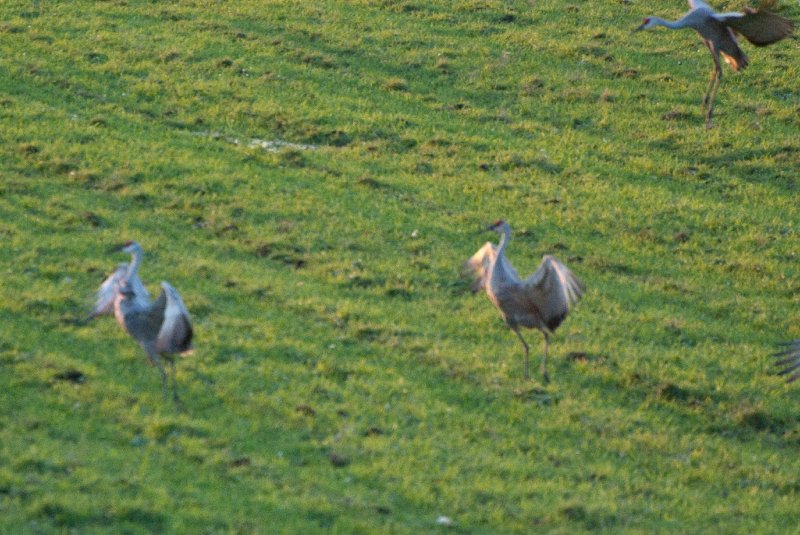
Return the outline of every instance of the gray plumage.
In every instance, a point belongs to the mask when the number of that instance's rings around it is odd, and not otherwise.
[[[464,265],[465,272],[474,278],[471,288],[472,293],[485,289],[489,298],[496,306],[508,327],[512,329],[522,342],[524,351],[524,376],[529,379],[528,346],[518,328],[523,327],[538,329],[544,336],[544,349],[541,370],[544,381],[549,382],[546,366],[549,337],[563,321],[575,303],[580,299],[585,288],[583,284],[567,267],[552,256],[544,255],[537,271],[523,281],[504,255],[511,236],[511,228],[507,222],[499,220],[487,229],[497,232],[501,238],[498,246],[490,242],[485,243]]]
[[[95,304],[87,319],[91,319],[100,315],[114,314],[114,307],[119,285],[128,275],[130,267],[128,263],[120,263],[115,270],[105,279],[96,293]],[[150,301],[150,296],[143,284],[134,268],[127,281],[128,285],[132,287],[135,295],[142,305],[147,305]],[[119,246],[116,250],[120,250]]]
[[[800,366],[800,338],[792,341],[782,344],[786,348],[772,355],[780,358],[773,365],[782,368],[778,372],[779,375],[789,375],[787,382],[793,382],[800,378],[800,371],[797,371]]]
[[[175,376],[174,354],[187,354],[191,352],[193,332],[189,313],[176,289],[165,281],[161,282],[162,292],[155,301],[151,302],[147,291],[138,276],[138,269],[144,253],[137,242],[127,242],[117,250],[133,254],[131,264],[120,264],[116,269],[101,285],[97,292],[95,305],[89,317],[113,313],[121,327],[136,340],[145,352],[150,363],[158,368],[162,378],[162,386],[166,397],[168,379],[161,358],[168,361],[172,369],[173,381],[173,399],[178,402],[177,390]]]
[[[734,32],[739,33],[756,46],[765,46],[776,42],[792,34],[793,28],[792,21],[761,9],[744,8],[742,12],[715,13],[711,7],[701,0],[689,0],[690,10],[678,21],[667,21],[659,17],[646,17],[636,31],[661,26],[672,29],[691,28],[697,31],[710,51],[714,62],[714,67],[703,100],[703,108],[706,118],[706,127],[711,127],[714,103],[722,75],[720,56],[737,72],[748,65],[749,61],[746,55],[739,46]]]

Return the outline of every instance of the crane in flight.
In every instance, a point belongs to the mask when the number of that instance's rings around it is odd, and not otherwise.
[[[472,293],[485,289],[488,296],[498,309],[506,324],[520,339],[524,352],[524,377],[529,379],[528,345],[520,332],[520,327],[535,328],[544,334],[544,351],[541,366],[541,372],[545,383],[549,382],[546,366],[549,337],[563,321],[573,306],[582,296],[585,286],[566,266],[550,255],[545,255],[536,271],[523,281],[505,256],[511,235],[511,227],[505,220],[499,220],[485,230],[496,231],[500,236],[499,246],[487,241],[464,265],[464,271],[474,279],[471,286]]]
[[[691,28],[697,31],[710,51],[714,64],[709,83],[703,99],[703,106],[707,128],[711,128],[715,97],[722,77],[721,57],[736,72],[748,66],[749,60],[738,44],[735,33],[740,34],[756,46],[765,46],[779,41],[792,34],[793,22],[785,18],[761,9],[744,8],[742,12],[717,13],[707,4],[701,0],[689,0],[690,10],[678,21],[668,21],[656,16],[646,17],[636,31],[662,26],[671,29]]]
[[[168,362],[172,370],[172,392],[174,403],[180,403],[176,384],[174,354],[178,353],[184,355],[191,353],[193,332],[190,315],[179,294],[175,288],[165,281],[161,282],[162,292],[156,300],[151,302],[147,291],[138,275],[138,269],[142,261],[143,251],[140,245],[134,241],[129,241],[114,250],[132,254],[132,262],[119,264],[114,272],[106,278],[97,291],[95,305],[88,318],[106,314],[114,314],[121,327],[137,341],[147,355],[149,363],[157,367],[161,375],[163,392],[166,399],[168,388],[168,378],[162,362],[162,358]]]

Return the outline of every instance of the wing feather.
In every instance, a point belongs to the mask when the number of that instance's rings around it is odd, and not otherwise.
[[[710,10],[710,6],[701,0],[688,0],[688,2],[690,9],[694,10],[696,9],[705,8]]]
[[[114,314],[114,304],[119,284],[126,277],[128,269],[128,263],[120,263],[115,270],[106,278],[98,289],[95,295],[95,304],[88,317],[90,319],[100,315]],[[138,276],[134,276],[128,282],[132,287],[135,294],[134,298],[141,307],[146,307],[149,302],[149,294]]]
[[[156,342],[156,351],[168,353],[187,353],[191,351],[193,332],[190,315],[179,294],[176,289],[166,282],[161,281],[162,293],[159,299],[165,298],[164,318]]]
[[[774,362],[774,366],[782,367],[778,372],[779,375],[786,375],[791,373],[800,367],[800,338],[783,344],[787,348],[774,354],[775,357],[781,357],[779,361]],[[800,377],[800,372],[795,372],[787,378],[787,382],[793,382]]]
[[[580,299],[585,289],[584,284],[563,264],[554,257],[549,255],[545,255],[536,272],[523,281],[523,287],[531,302],[535,304],[543,321],[551,331],[558,327],[569,311]]]
[[[767,11],[744,8],[743,13],[727,13],[717,14],[713,16],[757,46],[766,46],[787,37],[793,33],[794,23],[790,20]]]
[[[462,271],[462,275],[466,278],[472,279],[470,290],[475,293],[485,288],[487,276],[490,266],[495,262],[497,254],[497,247],[490,242],[486,242],[478,251],[463,264]]]

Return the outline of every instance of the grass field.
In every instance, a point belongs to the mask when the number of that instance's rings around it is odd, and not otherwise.
[[[744,43],[752,65],[741,73],[724,72],[713,129],[705,130],[699,103],[713,62],[693,31],[630,33],[647,14],[677,19],[686,5],[679,2],[435,1],[261,2],[7,1],[0,4],[0,532],[7,533],[643,533],[784,533],[796,531],[800,517],[800,391],[774,375],[769,356],[780,341],[800,337],[800,272],[798,265],[800,138],[800,41],[797,36],[760,50]],[[523,275],[533,271],[544,253],[557,255],[587,284],[588,292],[552,340],[549,385],[523,380],[521,346],[484,295],[472,296],[458,273],[462,262],[494,235],[480,230],[501,216],[515,229],[508,256]],[[126,255],[108,254],[109,246],[136,238],[147,252],[140,275],[154,294],[162,278],[178,288],[194,317],[196,353],[177,364],[185,413],[162,400],[158,374],[111,317],[81,324],[98,284]],[[800,4],[785,1],[777,12],[800,21]],[[527,332],[537,371],[541,335]],[[742,6],[716,3],[723,12]]]

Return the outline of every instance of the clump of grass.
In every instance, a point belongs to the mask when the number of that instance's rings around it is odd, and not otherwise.
[[[387,90],[394,91],[404,91],[408,90],[408,83],[405,79],[401,78],[390,78],[385,81],[384,86]]]
[[[781,423],[761,407],[750,403],[743,403],[733,412],[733,420],[737,425],[759,431],[776,430],[782,427]]]
[[[18,151],[25,155],[30,155],[35,154],[41,151],[40,146],[34,143],[23,143],[18,146]]]
[[[305,54],[301,59],[302,62],[311,65],[327,69],[334,68],[336,65],[335,59],[332,56],[316,54]]]
[[[674,109],[665,113],[662,117],[663,120],[668,121],[687,120],[692,118],[692,114],[680,109]]]
[[[653,389],[654,396],[658,399],[669,401],[677,401],[684,402],[689,400],[691,395],[689,390],[674,383],[670,382],[661,382]]]
[[[545,82],[541,78],[534,76],[523,78],[520,83],[520,91],[522,95],[529,96],[535,95],[541,92],[545,86]]]

